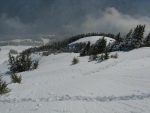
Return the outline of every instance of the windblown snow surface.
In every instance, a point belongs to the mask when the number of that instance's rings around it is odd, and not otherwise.
[[[8,94],[0,96],[0,113],[150,113],[150,48],[143,48],[135,50],[128,52],[118,52],[120,58],[116,59],[110,59],[101,63],[94,62],[88,62],[88,57],[79,57],[80,63],[75,65],[71,65],[71,62],[74,56],[79,56],[79,54],[71,53],[65,53],[54,55],[50,55],[46,57],[38,57],[40,61],[38,69],[36,70],[20,73],[22,76],[22,84],[9,84],[8,87],[12,90]],[[6,59],[7,55],[0,58],[2,65],[7,62]],[[3,78],[9,82],[9,77],[8,75]],[[0,53],[1,56],[3,52],[5,52],[4,48]],[[4,68],[0,68],[1,72]]]

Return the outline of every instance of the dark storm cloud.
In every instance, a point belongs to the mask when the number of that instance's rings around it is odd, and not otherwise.
[[[142,16],[136,17],[126,14],[124,14],[118,11],[117,9],[113,8],[106,8],[108,9],[103,12],[103,16],[96,17],[90,16],[88,16],[86,20],[82,25],[82,29],[86,30],[84,31],[86,32],[95,31],[99,31],[97,30],[104,32],[112,32],[116,33],[119,32],[123,33],[127,32],[132,28],[133,28],[137,25],[139,24],[146,25],[146,30],[145,35],[147,35],[150,31],[150,18],[146,16]]]
[[[103,31],[110,32],[125,32],[137,24],[147,24],[148,31],[150,28],[150,18],[148,13],[150,9],[149,7],[150,1],[148,0],[0,0],[0,36],[7,35],[7,36],[11,35],[34,34],[74,34],[84,32],[95,32],[99,31],[99,32]]]

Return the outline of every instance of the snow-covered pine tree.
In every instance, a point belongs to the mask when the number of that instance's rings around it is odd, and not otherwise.
[[[132,49],[141,47],[143,44],[144,33],[145,29],[145,25],[137,25],[137,26],[132,33],[131,35],[129,31],[129,33],[127,39],[126,37],[125,46],[126,46],[128,50],[132,50]]]
[[[110,51],[120,51],[122,48],[123,40],[121,36],[120,32],[115,36],[115,40],[117,40],[112,44],[111,45],[109,44],[107,48],[109,52]]]

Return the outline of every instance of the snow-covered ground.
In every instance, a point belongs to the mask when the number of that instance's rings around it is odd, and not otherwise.
[[[105,41],[106,40],[108,46],[109,43],[113,43],[115,40],[109,37],[100,36],[91,36],[89,37],[82,38],[74,42],[69,44],[70,45],[78,43],[86,43],[90,42],[91,44],[95,44],[97,40],[102,39],[104,37]]]
[[[79,57],[80,63],[75,65],[71,65],[71,62],[74,56],[79,56],[78,54],[72,53],[64,53],[55,55],[51,55],[46,57],[41,57],[38,69],[37,70],[20,73],[22,76],[22,84],[9,84],[9,88],[11,89],[11,92],[7,94],[0,97],[0,113],[149,113],[150,111],[150,48],[141,48],[128,52],[119,52],[119,59],[110,59],[101,63],[94,62],[88,62],[88,57]],[[0,53],[1,63],[1,67],[5,61],[6,63],[7,56]],[[6,76],[3,78],[9,81],[8,76]],[[4,47],[1,52],[5,52],[5,47]],[[10,47],[6,47],[6,49]],[[21,47],[17,47],[18,49]]]

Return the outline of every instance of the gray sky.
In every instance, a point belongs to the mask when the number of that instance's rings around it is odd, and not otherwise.
[[[139,24],[146,24],[147,28],[146,33],[150,32],[150,12],[149,14],[150,9],[149,4],[150,6],[150,0],[0,0],[0,39],[3,40],[6,38],[20,38],[24,36],[29,36],[34,38],[38,35],[44,35],[57,34],[61,35],[68,34],[76,34],[86,32],[111,32],[115,33],[120,32],[127,32],[131,28]]]

